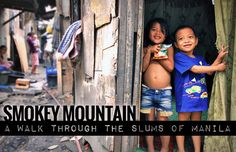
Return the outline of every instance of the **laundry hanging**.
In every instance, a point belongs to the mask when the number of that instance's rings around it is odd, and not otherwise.
[[[57,49],[57,59],[59,60],[64,59],[68,57],[71,59],[74,59],[79,53],[78,51],[76,42],[77,42],[76,38],[81,32],[82,31],[81,26],[81,20],[78,20],[69,26],[66,31],[62,38],[62,39]]]

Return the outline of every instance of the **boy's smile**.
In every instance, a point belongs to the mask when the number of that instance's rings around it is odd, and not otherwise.
[[[175,46],[185,53],[189,55],[192,55],[193,53],[194,48],[195,48],[198,43],[198,38],[197,38],[192,30],[193,29],[187,28],[182,28],[184,29],[180,29],[176,34],[176,41]]]

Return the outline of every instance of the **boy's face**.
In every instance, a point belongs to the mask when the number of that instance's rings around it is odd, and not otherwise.
[[[159,23],[157,23],[153,24],[153,25],[149,32],[149,38],[153,43],[158,44],[163,43],[165,39],[165,34],[162,32],[161,27]]]
[[[195,48],[198,43],[198,39],[195,35],[192,29],[190,28],[184,28],[182,29],[178,30],[175,36],[176,38],[175,46],[178,48],[182,51],[186,53],[193,53],[194,48]]]

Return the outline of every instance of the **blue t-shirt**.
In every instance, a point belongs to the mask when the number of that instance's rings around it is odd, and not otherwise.
[[[190,71],[191,67],[195,65],[209,66],[203,58],[199,56],[195,56],[195,58],[190,57],[185,54],[181,52],[178,52],[174,57],[175,73],[175,77],[174,81],[175,85],[176,107],[176,111],[179,112],[193,112],[204,111],[208,109],[208,96],[205,77],[205,74],[197,74]]]

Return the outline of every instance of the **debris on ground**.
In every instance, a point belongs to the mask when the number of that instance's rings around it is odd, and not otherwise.
[[[2,93],[0,87],[0,120],[3,120],[3,114],[1,110],[4,105],[58,105],[58,103],[70,105],[73,104],[73,97],[71,93],[67,93],[63,95],[58,95],[57,88],[51,88],[47,86],[45,68],[39,66],[39,74],[34,75],[26,74],[25,79],[29,79],[29,88],[25,89],[16,89],[14,83],[10,87],[8,86]],[[60,152],[77,152],[78,150],[77,145],[74,141],[69,140],[74,137],[68,136],[0,136],[0,152]],[[81,144],[81,149],[84,150],[84,146],[85,145]],[[5,90],[8,89],[8,91]]]

